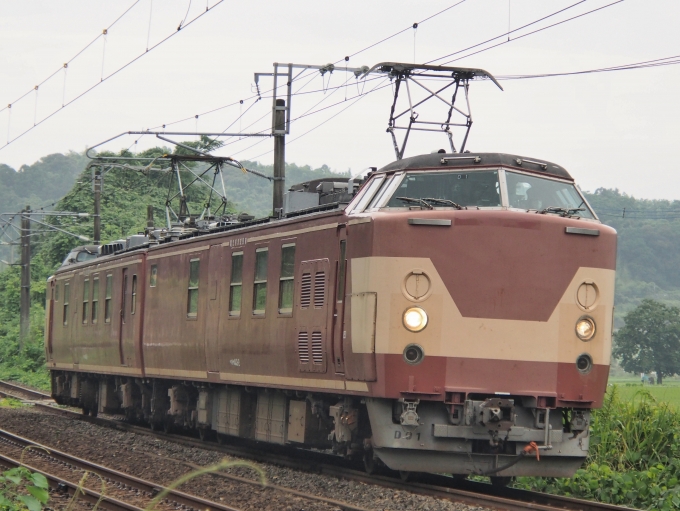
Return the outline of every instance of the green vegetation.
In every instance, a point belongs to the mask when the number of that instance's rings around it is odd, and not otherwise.
[[[647,364],[644,371],[656,370],[661,373],[665,386],[642,386],[637,378],[619,380],[622,384],[611,389],[604,408],[593,415],[592,450],[585,467],[572,479],[521,478],[516,484],[524,487],[652,509],[680,508],[680,441],[676,435],[680,424],[680,383],[666,376],[675,372]],[[621,329],[621,341],[635,327],[631,324],[624,328],[624,316],[650,297],[671,307],[680,306],[680,229],[671,211],[680,210],[680,202],[636,199],[615,190],[599,189],[586,195],[604,223],[615,227],[619,234],[616,300],[616,326]],[[17,380],[43,389],[49,384],[44,365],[43,337],[45,280],[59,265],[70,249],[83,242],[63,234],[48,234],[32,239],[32,293],[31,332],[23,353],[18,353],[20,268],[13,266],[0,272],[0,378]],[[50,155],[30,166],[23,166],[18,172],[0,164],[0,203],[4,212],[18,210],[29,204],[34,208],[47,206],[62,197],[54,209],[93,213],[91,170],[84,170],[88,160],[81,154],[71,153],[67,155]],[[106,242],[144,230],[147,204],[153,205],[157,224],[162,225],[170,175],[164,172],[116,169],[106,173],[103,180],[102,209],[102,237]],[[224,168],[229,211],[265,216],[271,212],[271,182],[231,168]],[[289,164],[286,169],[287,185],[327,176],[348,177],[332,173],[326,165],[316,169]],[[54,219],[55,225],[74,233],[92,237],[92,219]],[[194,187],[188,194],[190,211],[201,211],[205,199],[205,188]],[[254,162],[242,162],[249,168],[271,176],[273,168]],[[154,148],[136,156],[158,156],[169,152],[169,148]],[[626,354],[621,350],[622,367],[630,371],[639,369],[625,363]],[[7,246],[0,248],[0,259],[10,260]],[[189,144],[204,148],[212,141],[202,140]],[[119,156],[134,157],[133,153],[123,152]],[[13,406],[5,399],[0,406]]]
[[[0,408],[19,408],[25,405],[19,400],[14,398],[6,397],[8,398],[1,398],[0,401]]]
[[[653,510],[667,510],[680,508],[680,410],[657,401],[647,389],[639,389],[631,399],[622,399],[617,385],[609,388],[602,410],[596,410],[592,417],[590,452],[586,464],[570,479],[542,478],[518,478],[514,485],[522,488],[602,501],[608,503]]]
[[[662,384],[664,376],[671,376],[680,372],[680,309],[646,298],[638,307],[627,313],[624,319],[625,325],[616,332],[614,337],[615,345],[613,356],[617,358],[626,371],[634,373],[656,371],[658,385]]]
[[[19,266],[10,266],[0,273],[0,379],[14,380],[41,388],[49,387],[43,349],[45,285],[47,277],[55,271],[71,248],[84,242],[63,233],[52,233],[32,238],[31,281],[31,331],[23,352],[19,354],[19,317],[20,271]],[[24,166],[17,172],[6,166],[0,165],[0,203],[6,211],[19,210],[29,203],[33,209],[53,203],[61,196],[55,210],[93,213],[92,170],[84,170],[89,160],[78,153],[65,155],[51,155],[30,166]],[[125,237],[143,230],[146,224],[146,205],[153,205],[157,226],[165,223],[165,206],[171,174],[154,170],[142,172],[128,169],[114,169],[104,174],[102,198],[102,238],[105,242]],[[271,212],[271,181],[225,166],[225,186],[228,199],[227,212],[246,212],[261,217]],[[314,169],[289,163],[286,167],[287,185],[328,176],[342,176],[331,172],[327,165]],[[92,237],[92,220],[88,218],[59,218],[50,220],[56,226],[78,235]],[[207,196],[207,188],[199,185],[187,189],[188,205],[192,213],[201,211]],[[110,156],[139,157],[155,157],[172,152],[169,148],[158,147],[136,155],[126,151]],[[249,168],[271,176],[273,167],[253,162],[242,162]],[[205,139],[186,143],[203,150],[211,148],[212,141]],[[0,259],[10,260],[10,256],[5,246],[0,246]],[[182,178],[185,183],[191,176],[188,171],[183,171]],[[127,160],[127,164],[143,163]]]
[[[598,189],[593,193],[586,193],[586,197],[604,223],[615,228],[618,233],[617,269],[615,302],[616,308],[615,327],[623,327],[623,316],[641,303],[644,298],[651,298],[675,306],[680,306],[680,274],[677,270],[680,265],[680,201],[637,199],[615,189]]]
[[[656,402],[667,404],[674,409],[680,410],[680,381],[676,380],[664,380],[664,385],[654,385],[642,384],[639,378],[617,379],[610,379],[610,384],[614,385],[618,388],[619,399],[623,402],[629,402],[641,399],[641,390],[645,394],[649,394]]]
[[[41,474],[32,472],[24,467],[15,467],[0,474],[0,510],[5,511],[41,511],[49,501],[48,482],[46,478]]]

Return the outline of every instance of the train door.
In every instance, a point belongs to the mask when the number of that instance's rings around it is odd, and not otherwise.
[[[328,258],[302,262],[298,271],[297,286],[297,309],[298,327],[296,331],[296,337],[299,368],[300,372],[314,372],[325,373],[327,369],[327,323],[330,297],[328,288],[330,264]]]
[[[119,335],[119,345],[120,365],[126,365],[125,348],[126,334],[128,330],[127,325],[130,322],[127,313],[127,301],[128,275],[128,268],[122,268],[122,285],[120,297]]]
[[[205,328],[205,345],[206,367],[208,372],[219,373],[219,338],[220,300],[222,268],[222,247],[219,245],[214,245],[209,248],[208,275],[208,301]]]
[[[346,260],[347,234],[345,226],[341,226],[339,230],[338,255],[338,262],[336,266],[335,285],[335,289],[334,296],[331,297],[333,305],[333,324],[332,329],[333,340],[332,344],[333,352],[333,361],[336,373],[345,373],[342,343],[342,328],[344,314],[346,278],[347,261]]]

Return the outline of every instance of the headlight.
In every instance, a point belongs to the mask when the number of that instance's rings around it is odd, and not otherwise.
[[[405,327],[409,330],[413,332],[418,332],[422,330],[426,327],[428,320],[427,314],[424,310],[419,307],[411,307],[404,312],[403,319],[403,323]]]
[[[586,341],[590,340],[595,334],[596,330],[595,323],[593,319],[589,317],[585,316],[577,321],[575,329],[577,335],[581,340]]]

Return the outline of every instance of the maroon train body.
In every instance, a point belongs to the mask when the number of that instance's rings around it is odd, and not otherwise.
[[[48,282],[46,349],[55,400],[95,412],[115,412],[159,426],[173,426],[264,441],[333,448],[337,453],[363,457],[369,470],[381,462],[396,470],[463,474],[569,476],[580,466],[588,452],[590,410],[601,405],[609,371],[616,249],[616,231],[600,223],[564,168],[548,162],[485,152],[481,154],[433,154],[400,160],[370,175],[348,205],[329,205],[269,219],[198,231],[191,229],[138,239],[140,246],[106,245],[98,255],[78,263],[77,250]],[[290,204],[305,194],[326,194],[320,184],[318,192],[301,186],[290,192]]]

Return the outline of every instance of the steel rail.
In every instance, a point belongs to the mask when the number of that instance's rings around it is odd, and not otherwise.
[[[148,435],[153,435],[152,430],[109,419],[86,417],[75,411],[67,408],[61,408],[42,402],[29,401],[35,406],[50,413],[70,417],[87,420],[101,426]],[[344,511],[369,511],[368,509],[338,500],[305,493],[285,487],[268,483],[267,487],[309,500],[313,500],[334,506]],[[0,381],[0,387],[8,388],[16,392],[30,392],[36,396],[40,396],[44,399],[51,399],[50,395],[22,387],[11,383]],[[244,484],[261,486],[258,481],[220,472],[211,474],[211,475]],[[200,442],[177,435],[170,435],[175,442],[184,441],[183,445],[197,447],[203,449],[212,445]],[[195,470],[204,468],[182,460],[182,463]],[[0,390],[0,395],[7,395],[11,397],[20,398],[17,394],[11,394]],[[248,457],[244,453],[242,457]]]
[[[633,508],[574,498],[548,494],[513,488],[497,488],[485,483],[465,480],[461,481],[446,476],[434,474],[418,474],[417,480],[405,482],[398,478],[384,475],[371,475],[356,469],[356,465],[340,457],[314,451],[278,446],[267,445],[264,449],[253,442],[249,445],[239,438],[240,445],[220,444],[202,441],[181,435],[156,431],[118,420],[99,417],[93,418],[65,408],[59,408],[43,403],[35,403],[35,406],[48,412],[75,418],[121,431],[134,432],[158,437],[190,447],[211,450],[260,462],[270,463],[339,478],[396,489],[402,491],[480,506],[515,511],[525,511],[529,509],[544,511],[566,510],[577,511],[629,511]]]
[[[138,507],[110,497],[104,497],[99,493],[93,490],[87,488],[79,487],[79,485],[63,479],[60,477],[31,466],[19,460],[0,454],[0,466],[9,469],[21,466],[25,467],[32,472],[42,474],[47,480],[50,488],[55,492],[62,493],[67,493],[72,497],[78,492],[78,500],[82,499],[93,506],[98,503],[101,507],[110,511],[145,511]]]
[[[78,469],[98,474],[104,481],[126,489],[137,489],[144,495],[148,495],[149,499],[167,489],[162,486],[68,454],[37,443],[4,430],[0,430],[0,442],[8,443],[16,447],[24,449],[29,446],[38,447],[40,451],[32,449],[31,453],[48,460],[64,465],[72,469]],[[163,501],[168,500],[172,501],[182,508],[195,511],[209,509],[217,511],[239,511],[238,509],[173,489],[168,491]],[[102,500],[102,504],[105,508],[111,498],[105,495]],[[119,502],[114,502],[114,506],[118,506]],[[25,464],[30,470],[35,470]],[[125,509],[137,508],[133,506]]]
[[[5,381],[0,381],[0,395],[5,395],[8,397],[15,397],[22,398],[15,393],[19,393],[29,395],[33,398],[41,400],[45,400],[52,399],[50,394],[33,389],[30,389],[20,385],[13,383]]]

